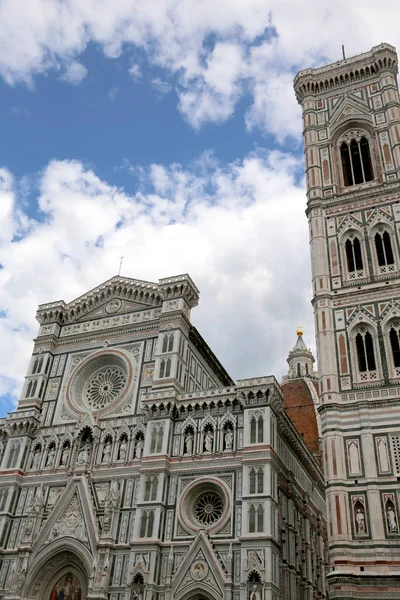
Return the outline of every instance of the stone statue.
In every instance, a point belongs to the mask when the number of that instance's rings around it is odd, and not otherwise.
[[[120,442],[119,451],[119,460],[124,461],[126,460],[127,450],[127,446],[126,439],[124,438],[122,438]]]
[[[55,451],[55,447],[53,446],[52,445],[49,449],[47,457],[47,461],[46,465],[48,468],[52,468],[54,465]]]
[[[229,429],[225,434],[224,438],[225,440],[225,449],[227,450],[231,450],[233,445],[233,434]]]
[[[212,433],[209,432],[205,434],[204,443],[205,448],[205,452],[210,453],[212,452],[213,448],[213,437]]]
[[[356,516],[357,528],[357,533],[360,534],[364,534],[366,533],[365,526],[365,516],[363,512],[359,507],[357,510]]]
[[[136,444],[135,453],[135,455],[137,459],[141,459],[143,454],[143,449],[144,443],[142,439],[140,438],[139,438]]]
[[[249,598],[249,600],[261,600],[261,595],[258,589],[257,585],[253,585],[252,590],[250,593]]]
[[[111,441],[108,439],[105,444],[103,450],[102,459],[102,463],[109,463],[111,458],[111,454],[112,448]]]
[[[185,439],[185,454],[192,455],[193,451],[193,435],[190,431],[186,434]]]
[[[34,454],[32,462],[32,467],[30,467],[34,470],[38,470],[39,469],[40,455],[40,449],[41,448],[37,447]]]
[[[389,531],[391,533],[396,533],[398,532],[397,521],[395,513],[391,505],[390,507],[390,504],[387,510],[387,516]]]
[[[68,447],[67,445],[63,448],[61,456],[60,465],[67,465],[69,457],[70,451],[69,445]]]
[[[91,444],[87,443],[80,447],[78,454],[77,463],[80,465],[84,465],[88,461],[90,454],[90,445]]]

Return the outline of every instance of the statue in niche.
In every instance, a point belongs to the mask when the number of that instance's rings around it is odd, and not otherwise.
[[[365,515],[363,510],[359,507],[356,512],[356,519],[357,533],[358,535],[367,533],[366,532],[365,523]]]
[[[101,463],[109,463],[111,459],[112,446],[111,441],[108,437],[105,444],[103,450]]]
[[[118,456],[119,460],[124,461],[126,460],[127,452],[127,444],[126,439],[127,438],[123,437],[120,442],[119,449],[119,454]]]
[[[34,453],[32,463],[32,470],[37,470],[39,469],[40,457],[40,449],[41,448],[37,447]]]
[[[52,445],[49,449],[48,451],[46,467],[51,468],[54,466],[55,452],[55,447]]]
[[[224,437],[225,446],[225,450],[232,450],[233,444],[233,434],[231,430],[227,430]]]
[[[387,508],[387,519],[389,531],[391,533],[397,533],[398,529],[396,515],[393,508],[392,504],[388,503]]]
[[[257,585],[254,584],[252,587],[252,591],[251,591],[249,596],[249,600],[261,600],[261,595]]]
[[[113,511],[117,508],[120,496],[118,482],[114,481],[111,484],[109,492],[107,497],[105,501],[105,505],[103,523],[103,529],[105,533],[108,532],[111,526],[112,517]]]
[[[70,449],[69,445],[65,445],[63,448],[60,461],[60,465],[65,466],[68,464],[69,457],[70,453]]]
[[[83,444],[82,445],[79,450],[78,455],[77,461],[78,465],[82,465],[86,464],[89,458],[90,454],[90,445],[88,441],[87,443]]]
[[[213,436],[210,430],[205,434],[204,439],[204,444],[205,452],[208,453],[212,453],[213,447]]]
[[[144,443],[142,438],[139,438],[137,441],[135,451],[135,456],[137,459],[141,459],[143,454],[143,449]]]
[[[191,431],[189,430],[185,436],[184,443],[185,441],[185,454],[190,455],[194,454],[193,453],[193,441],[194,437]]]

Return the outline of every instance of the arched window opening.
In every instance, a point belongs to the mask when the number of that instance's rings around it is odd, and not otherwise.
[[[34,382],[30,381],[27,388],[26,396],[28,399],[31,395],[33,383]]]
[[[158,480],[157,476],[151,477],[151,476],[146,478],[145,485],[144,501],[152,501],[156,500],[158,484]]]
[[[156,453],[160,453],[162,449],[163,435],[163,428],[161,427],[159,427],[157,433],[156,449]]]
[[[254,506],[252,504],[249,509],[249,533],[254,533],[256,530],[256,511]]]
[[[400,322],[393,324],[390,330],[389,335],[390,342],[392,353],[394,367],[400,367]]]
[[[309,366],[307,362],[305,365],[305,369],[306,375],[309,375]]]
[[[165,360],[162,360],[160,364],[159,378],[164,378],[165,374]]]
[[[264,528],[264,510],[262,506],[260,504],[257,509],[257,532],[263,532]]]
[[[376,370],[376,363],[375,359],[374,352],[373,340],[371,334],[363,328],[356,336],[356,345],[358,361],[358,367],[360,372],[372,371]]]
[[[251,418],[250,427],[250,443],[263,443],[263,417],[260,415],[255,415]]]
[[[264,480],[264,476],[263,478],[264,472],[263,474],[263,469],[260,468],[257,473],[257,493],[263,493],[264,489],[263,491],[264,485],[263,487]]]
[[[148,517],[147,528],[147,537],[152,537],[153,533],[154,517],[154,512],[152,511],[151,510]]]
[[[301,365],[298,361],[297,366],[297,376],[300,377],[301,377]]]
[[[35,395],[38,381],[36,379],[33,383],[33,385],[31,391],[30,397],[34,397]]]
[[[340,149],[344,184],[346,187],[367,182],[373,180],[373,175],[372,164],[369,145],[368,141],[364,135],[360,138],[354,138],[348,141],[344,141],[341,145]]]
[[[163,353],[167,352],[168,344],[168,335],[165,335],[163,339],[162,351]]]
[[[165,377],[169,377],[171,373],[171,359],[167,359],[166,364],[165,373]]]
[[[363,270],[363,265],[361,247],[360,240],[352,235],[346,240],[345,246],[347,262],[347,268],[349,273],[355,272],[357,270]]]
[[[169,335],[168,346],[168,352],[171,352],[173,350],[174,336],[175,335],[171,334]]]
[[[249,489],[249,493],[251,494],[255,494],[256,492],[256,473],[254,469],[251,469],[250,474]]]
[[[375,244],[378,262],[378,266],[384,266],[394,264],[394,259],[391,242],[390,235],[386,230],[382,232],[377,232],[375,235]]]
[[[143,512],[142,515],[141,519],[140,534],[139,534],[141,538],[146,537],[147,525],[148,516],[147,518],[147,512]]]

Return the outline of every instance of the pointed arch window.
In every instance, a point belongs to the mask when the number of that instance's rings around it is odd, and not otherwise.
[[[375,246],[377,257],[379,267],[383,267],[394,264],[394,257],[392,248],[391,239],[389,234],[387,230],[380,229],[375,235]]]
[[[352,137],[348,136],[346,140],[341,143],[340,150],[344,184],[346,187],[363,183],[374,180],[369,143],[365,136],[360,136]]]
[[[395,321],[391,326],[389,332],[389,337],[391,353],[392,355],[393,365],[396,370],[396,375],[399,376],[400,374],[400,321]]]
[[[356,345],[358,364],[358,368],[360,373],[376,370],[376,363],[374,351],[374,346],[373,339],[371,334],[366,328],[362,327],[359,331],[356,336]]]
[[[264,425],[263,418],[260,414],[256,414],[252,416],[250,423],[250,443],[263,443],[263,431]]]
[[[249,510],[249,533],[263,532],[264,528],[264,510],[262,505],[250,505]]]
[[[363,270],[363,264],[361,246],[360,241],[358,237],[354,236],[354,234],[350,234],[345,243],[345,247],[347,263],[347,269],[349,273],[354,273],[352,272]]]
[[[158,477],[156,476],[150,476],[146,478],[145,485],[144,500],[147,501],[152,501],[156,500],[157,495],[158,481]]]
[[[264,483],[263,478],[264,480],[264,474],[262,468],[251,468],[249,476],[249,494],[259,494],[263,493]]]

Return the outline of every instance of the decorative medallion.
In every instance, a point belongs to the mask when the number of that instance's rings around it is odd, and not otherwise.
[[[120,299],[115,298],[115,299],[109,301],[106,306],[105,310],[108,314],[112,314],[117,312],[121,309],[122,303]]]
[[[208,574],[208,570],[209,570],[207,563],[201,560],[195,560],[192,564],[190,570],[191,575],[194,580],[199,581],[203,580]]]

